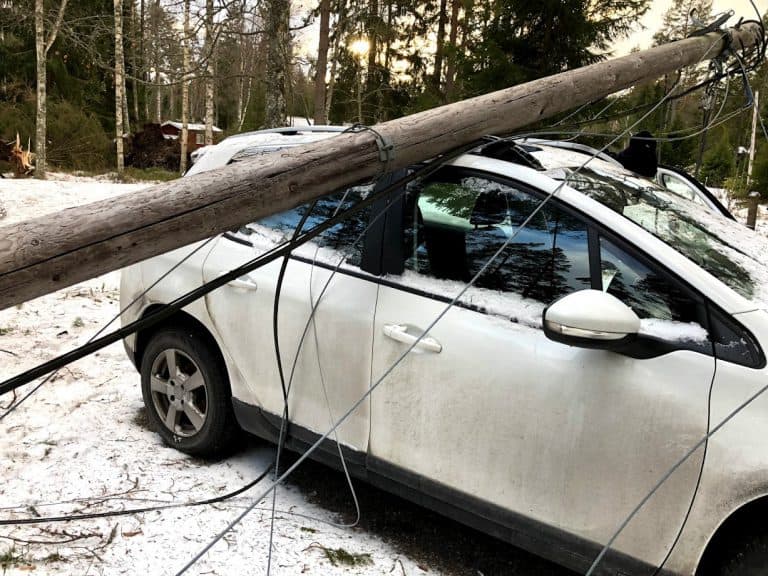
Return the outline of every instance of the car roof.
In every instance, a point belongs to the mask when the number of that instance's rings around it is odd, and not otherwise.
[[[525,137],[519,140],[519,143],[524,146],[528,152],[535,152],[537,147],[543,145],[553,148],[569,150],[581,154],[582,156],[593,156],[599,159],[621,167],[621,163],[606,152],[587,145],[576,142]]]
[[[599,151],[595,150],[593,154],[589,154],[585,151],[538,143],[535,148],[528,148],[528,152],[540,163],[546,172],[551,172],[561,169],[576,170],[586,165],[591,168],[609,172],[616,175],[637,178],[643,178],[637,174],[626,169],[619,163],[612,159],[603,159],[599,157],[591,157]]]
[[[286,127],[249,132],[233,135],[213,146],[207,147],[184,176],[189,176],[224,166],[232,161],[236,155],[252,156],[285,148],[297,146],[314,142],[336,136],[349,128],[342,126],[301,126],[299,127]]]

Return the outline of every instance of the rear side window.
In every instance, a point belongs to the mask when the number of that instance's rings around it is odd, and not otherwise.
[[[309,210],[309,214],[301,230],[308,231],[332,217],[354,206],[371,193],[374,185],[365,185],[352,187],[320,198],[314,206],[311,202],[290,210],[273,215],[241,228],[234,236],[238,241],[245,240],[254,245],[272,244],[276,245],[290,239],[304,216]],[[362,258],[363,245],[362,236],[369,222],[370,208],[366,208],[326,230],[312,241],[315,246],[331,250],[316,254],[310,246],[299,247],[298,253],[305,256],[316,257],[320,260],[328,259],[330,263],[335,264],[343,252],[347,256],[346,263],[355,266],[359,266]]]

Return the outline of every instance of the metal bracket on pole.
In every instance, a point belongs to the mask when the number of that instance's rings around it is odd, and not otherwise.
[[[354,133],[366,131],[372,132],[376,138],[376,141],[379,153],[379,159],[384,165],[384,173],[389,172],[389,165],[395,158],[395,148],[394,144],[390,139],[373,128],[364,124],[356,123],[344,132],[350,132]]]
[[[719,15],[716,20],[707,25],[697,21],[703,27],[694,31],[689,33],[687,37],[692,37],[705,35],[712,32],[723,32],[721,26],[734,15],[734,10],[728,10]],[[689,16],[693,19],[693,14],[697,11],[694,8]]]

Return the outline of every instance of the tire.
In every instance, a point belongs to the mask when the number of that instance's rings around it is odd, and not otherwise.
[[[237,427],[232,407],[230,386],[225,366],[217,350],[211,348],[211,344],[196,331],[184,328],[163,329],[154,335],[148,343],[142,358],[140,371],[143,400],[151,423],[167,445],[191,455],[208,458],[225,456],[234,448]]]
[[[726,552],[721,556],[714,569],[705,569],[699,573],[721,576],[768,576],[768,533],[762,533],[751,535],[728,547]]]

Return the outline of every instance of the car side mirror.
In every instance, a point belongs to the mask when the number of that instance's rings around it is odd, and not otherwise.
[[[613,296],[598,290],[581,290],[562,297],[546,308],[543,313],[543,324],[545,335],[551,340],[577,347],[603,349],[617,349],[633,341],[637,336],[640,326],[640,320],[630,308]]]

